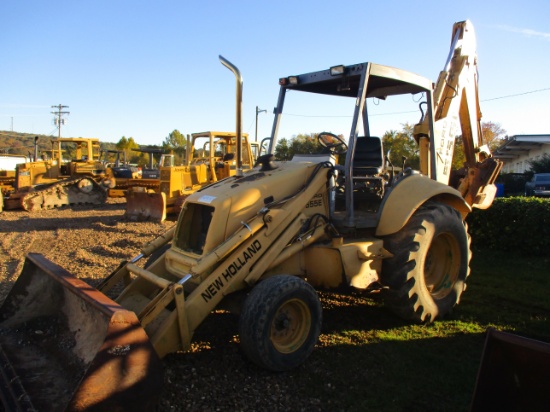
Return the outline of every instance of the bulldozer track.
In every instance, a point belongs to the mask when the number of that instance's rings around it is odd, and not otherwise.
[[[71,179],[46,185],[32,190],[21,197],[21,204],[24,209],[30,212],[34,211],[50,209],[67,205],[76,204],[100,204],[105,203],[107,196],[107,192],[93,179],[89,177],[83,177],[81,178]]]

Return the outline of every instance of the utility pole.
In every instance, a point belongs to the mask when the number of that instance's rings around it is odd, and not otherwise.
[[[258,114],[264,112],[268,113],[267,112],[267,110],[259,110],[258,106],[256,106],[256,118],[255,135],[255,140],[257,143],[258,126]]]
[[[58,110],[55,112],[50,112],[56,116],[54,120],[54,124],[58,127],[58,138],[62,137],[61,136],[61,125],[65,123],[65,119],[62,118],[63,115],[67,115],[71,113],[67,111],[63,111],[62,109],[70,107],[64,105],[58,104],[60,105],[52,106],[50,107],[54,108]]]

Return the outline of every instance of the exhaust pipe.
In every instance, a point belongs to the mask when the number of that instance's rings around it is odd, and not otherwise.
[[[242,158],[242,98],[243,80],[240,72],[237,67],[227,60],[223,56],[219,55],[219,59],[223,65],[233,72],[236,78],[236,125],[237,147],[237,164],[236,177],[243,177]]]
[[[39,137],[37,136],[35,136],[34,143],[34,147],[33,160],[35,163],[38,159],[38,141]]]

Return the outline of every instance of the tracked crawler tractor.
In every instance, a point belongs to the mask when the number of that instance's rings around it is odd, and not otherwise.
[[[23,209],[30,212],[75,204],[100,204],[106,202],[108,189],[113,188],[116,180],[106,177],[106,169],[99,159],[100,140],[93,138],[59,138],[52,141],[52,149],[40,160],[35,152],[34,160],[17,164],[15,171],[14,188],[7,193],[4,200],[6,209]],[[63,154],[68,146],[72,146],[74,157],[69,161],[63,161]]]
[[[469,236],[464,220],[473,207],[489,208],[495,193],[494,181],[501,166],[482,143],[477,88],[477,62],[473,26],[467,21],[454,24],[450,55],[434,89],[430,80],[403,70],[367,62],[282,78],[268,155],[261,156],[256,167],[244,173],[239,147],[235,174],[197,191],[188,197],[176,225],[165,234],[144,247],[140,255],[114,270],[96,290],[80,283],[41,256],[32,255],[3,306],[0,325],[0,343],[18,376],[32,375],[32,367],[20,356],[23,349],[9,343],[27,339],[19,335],[36,323],[56,319],[56,332],[71,339],[62,351],[80,365],[92,360],[78,375],[68,405],[101,406],[100,400],[85,400],[79,388],[95,386],[97,371],[119,370],[119,362],[125,362],[125,376],[148,377],[143,372],[143,363],[154,369],[156,358],[189,347],[195,331],[214,308],[225,308],[239,313],[240,343],[244,353],[255,363],[275,372],[291,369],[306,361],[319,337],[323,313],[315,288],[382,289],[390,309],[404,318],[427,322],[446,315],[460,301],[470,270]],[[294,157],[290,162],[276,162],[272,156],[288,91],[345,99],[352,103],[353,115],[347,143],[335,134],[323,132],[317,135],[325,153]],[[387,99],[410,94],[424,96],[426,109],[414,133],[420,147],[420,171],[405,167],[397,174],[384,157],[380,139],[370,135],[366,99]],[[459,127],[465,144],[466,164],[458,179],[451,179],[450,159]],[[117,399],[119,388],[136,389],[146,397],[140,378],[122,385],[122,376],[113,373],[111,390],[101,387],[103,401]],[[237,78],[237,136],[241,136],[242,77],[236,67],[220,56],[221,61]],[[118,313],[135,314],[139,324],[115,321],[103,305]],[[149,338],[140,345],[126,337],[129,330],[140,330]],[[129,357],[144,356],[138,366]],[[29,391],[33,385],[22,381],[22,389]],[[33,341],[40,346],[41,339],[33,335]],[[96,344],[86,348],[91,336]]]
[[[126,152],[121,150],[102,150],[101,153],[100,162],[105,166],[105,171],[106,179],[115,181],[114,183],[110,183],[108,193],[108,197],[124,197],[130,180],[141,178],[141,171],[136,167],[129,165],[126,156]]]

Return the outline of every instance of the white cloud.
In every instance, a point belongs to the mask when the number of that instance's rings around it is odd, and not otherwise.
[[[541,38],[544,40],[550,41],[550,33],[541,32],[530,29],[518,28],[509,26],[499,25],[500,26],[496,26],[496,28],[507,31],[521,34],[528,37]]]
[[[50,106],[41,105],[21,104],[16,103],[14,104],[8,103],[6,104],[0,104],[0,108],[7,109],[38,109],[49,108]]]

